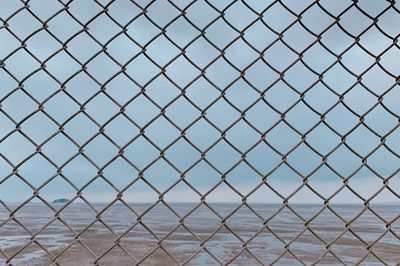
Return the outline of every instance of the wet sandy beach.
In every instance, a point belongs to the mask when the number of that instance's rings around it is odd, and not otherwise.
[[[367,209],[347,227],[345,223],[355,218],[364,208],[360,205],[336,205],[331,208],[345,220],[340,219],[329,210],[324,210],[306,226],[302,219],[307,220],[318,214],[322,207],[317,205],[290,205],[297,215],[287,208],[282,209],[277,216],[273,215],[283,206],[277,205],[249,204],[258,215],[245,206],[230,215],[238,206],[233,204],[209,204],[218,215],[203,204],[191,213],[196,204],[172,204],[173,211],[160,204],[146,212],[150,205],[142,204],[128,205],[140,216],[139,223],[136,214],[122,204],[115,205],[105,211],[96,219],[96,212],[84,204],[71,204],[60,213],[59,218],[54,220],[54,211],[43,204],[30,204],[19,210],[15,215],[16,220],[9,219],[9,212],[4,208],[0,209],[0,246],[4,254],[0,254],[0,264],[25,265],[49,265],[55,261],[61,265],[132,265],[138,263],[142,265],[175,265],[187,263],[189,265],[216,265],[230,263],[230,265],[267,265],[274,262],[278,265],[301,265],[297,258],[308,264],[318,261],[320,265],[342,265],[341,261],[348,265],[356,264],[365,257],[362,265],[397,265],[400,261],[400,221],[396,219],[400,212],[400,205],[380,205],[370,207],[383,219],[392,223],[388,229],[385,223]],[[99,212],[104,209],[105,205],[95,203],[94,208]],[[368,254],[367,245],[373,246]],[[333,240],[328,253],[326,248]],[[59,209],[63,204],[52,206]],[[11,210],[18,205],[10,205]],[[184,223],[179,222],[185,216]]]

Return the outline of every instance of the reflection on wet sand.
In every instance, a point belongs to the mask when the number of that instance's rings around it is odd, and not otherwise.
[[[161,204],[145,212],[150,205],[142,204],[133,204],[129,206],[141,217],[138,223],[136,215],[124,205],[117,204],[103,212],[96,221],[96,212],[84,204],[71,204],[61,212],[59,218],[50,223],[54,218],[54,211],[42,204],[29,204],[18,211],[15,216],[16,220],[9,220],[9,212],[0,208],[0,246],[7,256],[12,257],[11,264],[16,265],[50,265],[55,258],[62,265],[93,265],[97,256],[99,265],[131,265],[138,261],[145,265],[172,265],[186,262],[190,265],[213,265],[232,261],[232,265],[247,265],[268,264],[274,261],[287,251],[277,262],[278,266],[298,264],[296,257],[307,264],[317,261],[326,254],[319,262],[326,265],[341,264],[337,258],[348,264],[355,264],[365,257],[364,265],[382,265],[377,256],[387,264],[395,264],[400,262],[400,222],[396,220],[400,212],[400,205],[380,205],[371,207],[382,219],[392,222],[390,227],[368,210],[346,227],[346,223],[363,211],[363,206],[353,205],[337,205],[331,207],[342,219],[327,209],[323,211],[308,223],[304,222],[320,212],[322,206],[314,205],[292,205],[293,212],[287,208],[282,209],[277,216],[273,215],[283,206],[271,204],[250,204],[252,210],[244,206],[230,216],[237,206],[233,204],[210,204],[216,214],[203,204],[191,213],[196,204],[172,204],[175,213]],[[105,205],[95,204],[96,211],[102,211]],[[6,258],[0,254],[0,263],[5,264]],[[369,253],[366,247],[374,243]],[[184,222],[180,223],[181,217],[185,217]],[[226,220],[221,224],[221,218]],[[62,204],[54,207],[61,208]]]

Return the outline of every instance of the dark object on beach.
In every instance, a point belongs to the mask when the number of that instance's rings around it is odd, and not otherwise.
[[[60,198],[61,199],[57,199],[52,202],[53,204],[58,203],[65,203],[69,201],[68,199]]]

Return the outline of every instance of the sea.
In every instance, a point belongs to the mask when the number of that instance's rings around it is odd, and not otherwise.
[[[86,252],[93,260],[106,258],[108,249],[118,244],[126,250],[120,256],[132,256],[132,264],[142,262],[151,265],[152,252],[158,247],[172,261],[168,265],[180,264],[195,265],[297,265],[317,263],[319,265],[398,265],[400,261],[400,205],[392,204],[384,204],[371,206],[357,205],[337,205],[289,204],[285,206],[281,204],[232,203],[169,203],[159,202],[155,205],[148,203],[135,204],[118,202],[113,204],[60,203],[52,204],[29,203],[22,206],[18,204],[10,204],[0,207],[0,264],[25,265],[41,265],[46,258],[60,258],[72,255],[66,251],[77,244],[77,239],[85,245],[84,249],[93,252]],[[75,257],[76,265],[79,265],[79,257]],[[118,261],[118,257],[114,257],[112,261]]]

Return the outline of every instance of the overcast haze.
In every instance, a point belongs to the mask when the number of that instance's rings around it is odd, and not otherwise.
[[[400,23],[399,4],[391,7],[388,1],[359,1],[356,7],[352,1],[322,1],[303,12],[313,1],[282,1],[294,13],[302,13],[302,19],[285,30],[297,18],[279,3],[264,11],[272,1],[238,1],[226,8],[232,1],[210,1],[218,10],[224,10],[224,18],[204,1],[197,1],[185,10],[185,16],[168,2],[159,0],[148,6],[149,1],[118,0],[109,5],[106,12],[93,0],[72,1],[66,11],[58,1],[29,0],[29,8],[13,14],[24,5],[21,1],[3,0],[0,4],[0,18],[7,26],[0,26],[0,58],[5,65],[0,68],[0,181],[0,199],[4,201],[23,201],[32,196],[32,189],[11,172],[18,165],[18,174],[37,188],[52,176],[55,178],[39,191],[43,198],[50,201],[58,197],[73,198],[77,191],[57,174],[57,167],[79,190],[102,169],[103,174],[83,190],[82,194],[91,201],[110,202],[116,195],[116,189],[121,189],[135,179],[144,168],[143,177],[162,193],[182,176],[201,193],[206,193],[226,174],[226,181],[236,188],[236,193],[224,182],[205,198],[210,201],[240,202],[242,197],[259,185],[263,175],[269,174],[267,183],[286,198],[303,183],[303,177],[312,174],[307,182],[324,197],[328,197],[343,184],[341,178],[326,165],[321,165],[323,156],[328,155],[327,164],[344,178],[353,175],[348,185],[367,199],[383,186],[383,179],[390,177],[389,185],[393,191],[400,191],[399,161],[400,145],[400,86],[395,82],[400,73],[400,50],[397,43]],[[156,201],[159,194],[140,179],[124,193],[124,199],[133,202]],[[201,197],[181,182],[164,196],[167,201],[198,201]],[[257,202],[283,202],[265,184],[248,198]],[[323,202],[307,188],[303,187],[289,202]],[[331,202],[362,202],[349,189],[345,188]],[[398,198],[385,188],[373,202],[397,202]],[[178,8],[185,9],[189,1],[173,1]],[[362,158],[379,146],[362,167]],[[336,25],[334,18],[352,5]],[[346,144],[334,149],[341,141],[340,135],[346,135]],[[37,150],[33,142],[41,146],[41,152],[24,161]],[[371,26],[372,18],[383,12],[375,26]],[[60,124],[73,142],[58,131]],[[304,143],[297,146],[306,132],[306,142],[316,153]],[[154,161],[166,147],[164,158]],[[352,131],[363,116],[365,122]],[[116,157],[123,146],[124,158]],[[77,145],[85,145],[82,156]],[[340,54],[341,61],[330,68]],[[254,12],[263,12],[262,21]],[[48,26],[45,30],[39,20],[45,21]],[[382,104],[377,104],[379,95],[383,95]],[[185,130],[185,138],[179,138],[181,130]],[[327,125],[319,122],[323,114]],[[225,138],[213,145],[221,136],[225,132]],[[383,135],[387,147],[380,145]],[[276,125],[283,113],[286,118]],[[283,40],[276,40],[283,30]],[[362,79],[357,83],[356,76],[362,74]],[[322,31],[320,43],[315,41]],[[140,128],[144,128],[144,136],[140,136]],[[361,34],[358,44],[353,40]],[[299,101],[304,90],[304,102]],[[199,160],[205,150],[205,160]],[[46,63],[42,70],[39,61]],[[287,157],[286,164],[282,162],[282,157]],[[337,103],[343,94],[343,103]],[[115,185],[113,189],[105,179]],[[141,13],[146,6],[146,16]],[[37,109],[41,102],[43,111]],[[110,1],[98,1],[105,5]],[[20,124],[20,132],[14,130]],[[87,23],[88,31],[82,30]],[[245,161],[240,159],[246,153]]]

